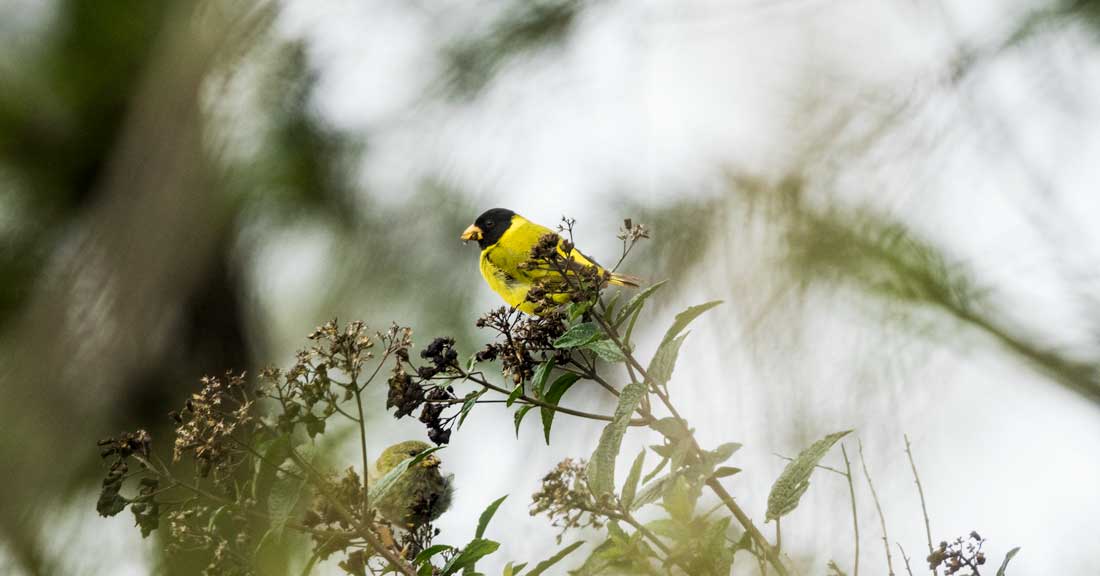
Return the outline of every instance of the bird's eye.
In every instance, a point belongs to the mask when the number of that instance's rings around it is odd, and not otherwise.
[[[416,451],[409,451],[408,454],[410,456],[415,456],[419,453]]]
[[[487,220],[489,221],[486,221],[485,225],[487,228],[491,228],[494,226],[494,222],[491,220]]]

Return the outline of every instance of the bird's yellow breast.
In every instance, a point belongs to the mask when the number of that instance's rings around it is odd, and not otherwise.
[[[556,272],[539,269],[525,269],[520,265],[530,261],[532,250],[543,236],[554,233],[550,229],[527,220],[519,215],[514,215],[508,228],[496,243],[482,250],[480,260],[480,270],[488,285],[509,304],[528,314],[534,313],[534,305],[526,300],[528,292],[535,281],[548,275],[561,276]],[[596,265],[578,251],[574,250],[568,255],[562,252],[563,256],[571,256],[577,263],[588,266]],[[569,299],[565,293],[553,298],[563,303]]]

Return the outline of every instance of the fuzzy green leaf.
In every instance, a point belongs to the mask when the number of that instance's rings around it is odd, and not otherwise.
[[[636,510],[648,504],[655,502],[663,497],[666,490],[675,480],[680,474],[672,474],[653,481],[645,486],[641,492],[637,494],[632,504],[632,510]]]
[[[666,417],[653,422],[650,426],[663,436],[671,440],[676,440],[683,439],[691,433],[682,419],[671,417]]]
[[[543,401],[556,407],[561,398],[570,387],[579,380],[579,376],[572,373],[565,373],[558,377],[544,396]],[[545,439],[548,446],[550,443],[550,432],[556,411],[547,407],[540,407]]]
[[[501,504],[509,496],[505,495],[491,503],[482,513],[479,518],[478,524],[475,535],[475,538],[482,538],[489,522],[492,518]]]
[[[577,541],[567,546],[548,559],[541,562],[534,567],[526,576],[538,576],[542,574],[548,569],[559,562],[585,543],[584,541]]]
[[[644,465],[646,451],[643,449],[635,459],[622,489],[620,500],[623,508],[629,510],[634,500]]]
[[[671,378],[678,356],[679,350],[688,333],[686,333],[661,344],[651,360],[647,370],[647,381],[655,385],[665,386]]]
[[[717,300],[698,305],[691,306],[676,316],[673,323],[666,332],[665,336],[662,340],[662,346],[668,343],[679,335],[692,321],[705,312],[721,304],[722,300]]]
[[[587,469],[587,476],[590,489],[598,496],[612,493],[615,487],[614,476],[615,463],[619,453],[623,437],[628,427],[631,416],[646,393],[646,387],[638,383],[630,383],[621,390],[618,404],[611,422],[605,426],[598,445],[592,456]]]
[[[798,506],[801,497],[809,487],[809,479],[816,466],[834,444],[838,440],[851,432],[851,429],[827,435],[804,450],[794,460],[790,461],[774,484],[769,495],[766,516],[767,521],[775,520],[792,511]]]
[[[601,334],[599,327],[594,323],[590,322],[586,322],[573,326],[553,342],[554,348],[566,349],[579,347],[589,343],[599,338]]]
[[[414,457],[406,459],[389,471],[380,479],[371,485],[368,495],[368,502],[377,502],[381,500],[395,484],[400,477],[412,466],[417,464],[429,455],[445,447],[443,446],[437,446],[425,450]]]
[[[996,576],[1006,576],[1006,569],[1008,564],[1019,551],[1021,547],[1016,547],[1008,551],[1001,565],[996,573]]]
[[[626,358],[621,349],[612,341],[608,339],[599,339],[584,345],[583,349],[594,351],[599,358],[607,362],[611,363],[624,362]]]
[[[639,312],[647,299],[654,293],[669,281],[663,280],[647,287],[631,298],[615,318],[614,324],[617,328],[627,319],[632,315]]]
[[[695,506],[699,493],[690,486],[685,478],[678,476],[671,484],[665,492],[662,501],[662,505],[669,514],[671,518],[683,524],[687,524],[694,514]]]

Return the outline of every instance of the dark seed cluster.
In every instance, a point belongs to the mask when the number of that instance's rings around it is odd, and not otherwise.
[[[393,408],[395,419],[408,416],[419,410],[418,419],[425,425],[429,439],[437,445],[449,444],[452,428],[458,414],[448,416],[443,413],[461,400],[455,395],[453,387],[446,384],[449,379],[462,375],[454,339],[449,337],[437,337],[419,355],[429,363],[418,367],[412,364],[407,354],[397,359],[388,382],[387,409]]]

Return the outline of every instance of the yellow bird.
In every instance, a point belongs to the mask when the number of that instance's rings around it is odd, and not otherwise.
[[[545,235],[555,233],[551,229],[532,222],[508,209],[494,208],[483,213],[459,237],[464,241],[476,240],[480,248],[480,270],[488,285],[510,305],[528,314],[534,314],[535,304],[526,300],[528,292],[535,282],[552,285],[564,283],[561,272],[545,266],[529,266],[532,250]],[[564,259],[572,258],[573,266],[593,267],[607,279],[604,283],[635,288],[639,286],[639,280],[631,276],[607,272],[597,263],[574,247],[567,253],[563,246],[563,241],[559,239],[557,251]],[[570,297],[565,293],[556,293],[553,300],[564,303]]]

